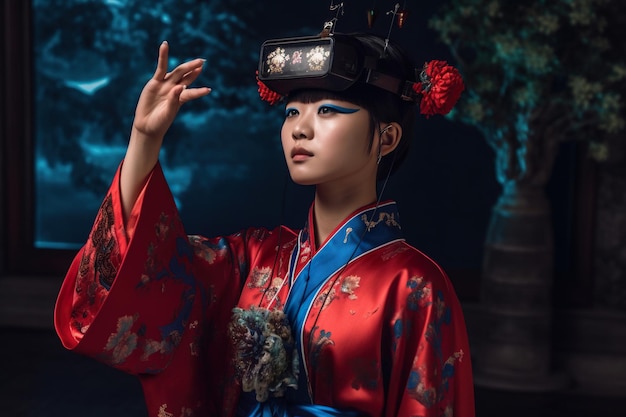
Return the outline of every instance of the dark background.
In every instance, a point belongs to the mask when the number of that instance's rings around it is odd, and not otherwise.
[[[141,51],[127,47],[137,42],[117,42],[114,54],[100,46],[102,57],[93,57],[98,38],[115,29],[106,24],[110,7],[99,8],[65,2],[63,14],[55,9],[55,15],[61,22],[61,30],[53,21],[44,26],[52,17],[42,1],[35,6],[34,92],[37,123],[33,128],[36,151],[36,242],[40,245],[80,245],[86,239],[95,211],[123,154],[137,94],[154,67],[157,46],[163,36],[169,40],[175,63],[196,56],[207,56],[207,67],[197,83],[211,86],[215,92],[205,100],[185,106],[167,138],[162,160],[189,232],[213,235],[231,233],[249,225],[275,226],[278,222],[300,228],[313,192],[290,183],[285,196],[281,193],[287,175],[279,141],[281,111],[260,103],[253,77],[260,43],[266,38],[316,33],[335,14],[318,2],[300,3],[295,11],[292,2],[273,2],[271,7],[247,1],[234,11],[233,3],[205,2],[185,2],[181,13],[173,13],[174,2],[162,1],[163,9],[172,16],[164,22],[144,12],[138,25],[145,28]],[[428,120],[420,117],[409,158],[392,180],[384,196],[398,200],[407,239],[449,268],[474,269],[480,266],[481,248],[490,208],[499,191],[493,175],[492,152],[474,130],[437,116]],[[420,64],[428,59],[448,59],[446,49],[435,41],[425,22],[431,11],[421,6],[419,12],[411,13],[404,28],[392,27],[392,38],[405,46]],[[102,67],[92,78],[111,77],[106,86],[89,96],[68,86],[68,80],[89,77],[76,61],[87,60]],[[354,31],[367,30],[364,6],[346,3],[346,12],[338,21],[337,30]],[[385,15],[385,5],[381,1],[379,14],[372,31],[383,34],[388,32],[392,17]],[[217,13],[231,14],[241,22],[227,28],[235,33],[225,33],[214,25],[229,18],[215,19]],[[92,36],[78,32],[76,13],[83,13],[101,24],[88,23]],[[48,69],[58,60],[68,61],[55,71]],[[201,30],[207,39],[194,38],[194,30]],[[256,11],[236,15],[243,6]],[[58,182],[62,173],[69,172],[66,182]],[[55,100],[40,91],[55,91]],[[128,38],[135,32],[117,30]],[[187,13],[206,18],[189,19]],[[229,38],[240,35],[240,44]],[[200,120],[191,127],[188,119]],[[77,112],[77,105],[88,105]],[[71,226],[63,220],[73,218]]]
[[[173,186],[181,176],[183,185],[177,196],[188,232],[211,235],[229,233],[250,225],[273,226],[282,222],[299,229],[311,199],[311,190],[290,184],[285,197],[282,192],[286,174],[278,138],[282,110],[269,108],[258,99],[254,77],[259,46],[267,38],[316,33],[331,16],[326,1],[158,1],[38,1],[5,0],[2,5],[0,85],[3,106],[0,121],[2,136],[2,238],[0,296],[0,403],[4,414],[18,416],[137,416],[145,414],[140,388],[136,379],[64,350],[52,330],[51,315],[54,296],[78,244],[85,240],[98,206],[124,150],[137,96],[154,68],[158,44],[166,38],[172,46],[173,63],[201,55],[210,63],[198,83],[215,87],[215,94],[182,110],[181,116],[168,137],[163,161]],[[438,117],[419,120],[410,155],[390,183],[384,197],[398,200],[407,239],[446,268],[464,305],[477,301],[484,240],[491,209],[501,191],[494,174],[493,153],[475,129]],[[555,300],[567,309],[588,303],[591,223],[593,212],[593,172],[577,144],[562,145],[547,191],[553,208],[556,260]],[[503,392],[477,388],[478,416],[624,416],[624,397],[571,391],[550,395]],[[409,17],[403,29],[394,28],[391,37],[410,50],[418,64],[431,59],[451,59],[446,48],[437,42],[426,22],[440,3],[408,1]],[[366,31],[366,10],[371,4],[354,0],[346,3],[346,14],[340,19],[337,31]],[[615,356],[597,354],[591,341],[613,340],[602,326],[579,333],[586,351],[619,370]],[[107,78],[106,85],[89,96],[67,83]],[[379,17],[373,31],[386,35],[390,25],[385,13],[394,3],[378,1]],[[576,339],[572,331],[558,349]],[[608,323],[603,315],[596,323]]]
[[[30,107],[25,110],[34,112],[32,135],[34,179],[33,241],[35,252],[69,260],[69,255],[85,241],[98,206],[123,155],[136,99],[154,67],[158,45],[164,38],[170,42],[172,65],[198,55],[208,59],[205,71],[197,83],[211,86],[215,91],[206,99],[185,106],[166,139],[162,161],[189,233],[211,235],[227,234],[251,225],[272,227],[281,223],[300,229],[313,192],[289,182],[279,142],[282,109],[269,107],[258,99],[254,77],[260,43],[267,38],[315,34],[334,14],[324,2],[299,2],[275,1],[270,4],[251,1],[219,2],[166,0],[158,2],[85,2],[33,1],[30,61],[33,80]],[[403,228],[408,241],[436,260],[449,272],[463,299],[476,299],[476,283],[482,260],[482,248],[491,208],[501,190],[494,176],[493,153],[476,130],[441,117],[419,118],[409,157],[392,179],[383,197],[398,201]],[[378,16],[371,31],[384,35],[391,29],[391,38],[405,47],[419,65],[430,59],[451,60],[447,48],[438,42],[426,23],[439,3],[405,2],[409,17],[402,29],[391,23],[389,12],[395,3],[378,1]],[[563,145],[547,192],[553,205],[557,272],[566,274],[572,267],[571,235],[577,149],[574,145]],[[367,31],[366,6],[357,1],[345,3],[345,14],[339,16],[337,31]],[[105,79],[103,87],[90,94],[74,87],[78,83]],[[60,266],[48,265],[50,273],[63,273],[66,263],[56,261]]]

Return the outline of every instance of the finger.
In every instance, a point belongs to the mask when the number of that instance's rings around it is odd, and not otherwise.
[[[192,84],[198,77],[202,72],[202,67],[199,67],[183,75],[183,76],[179,83],[188,86]]]
[[[163,80],[167,73],[168,61],[169,45],[167,41],[163,41],[160,46],[156,71],[155,72],[153,78],[159,81]]]
[[[179,100],[181,104],[190,101],[203,97],[211,93],[212,89],[207,87],[201,87],[199,88],[187,88],[183,89],[180,95]]]
[[[198,58],[184,63],[177,66],[174,70],[169,73],[168,78],[179,84],[183,78],[188,74],[195,70],[201,71],[203,65],[206,60]]]
[[[182,94],[186,88],[184,85],[179,85],[174,86],[168,93],[167,96],[167,100],[168,106],[173,107],[175,107],[180,106]]]

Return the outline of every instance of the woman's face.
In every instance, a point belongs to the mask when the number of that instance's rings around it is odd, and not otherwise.
[[[376,172],[376,144],[368,151],[370,140],[370,116],[367,110],[349,102],[335,99],[324,99],[310,103],[294,101],[288,102],[285,111],[285,120],[282,127],[281,136],[284,153],[290,174],[294,182],[303,185],[315,185],[336,183],[343,186],[349,186],[367,180],[368,176]]]

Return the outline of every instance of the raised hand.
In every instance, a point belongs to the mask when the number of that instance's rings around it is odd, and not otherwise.
[[[164,136],[174,120],[181,106],[186,102],[197,99],[210,93],[211,89],[206,87],[189,88],[190,84],[195,81],[201,72],[205,61],[201,59],[192,60],[179,65],[170,72],[167,72],[169,47],[168,42],[164,42],[160,45],[156,71],[151,79],[147,83],[141,93],[136,109],[128,147],[120,176],[120,188],[124,217],[127,220],[148,175],[156,165]]]
[[[196,99],[209,94],[211,90],[207,87],[187,88],[201,74],[204,59],[196,59],[184,63],[167,73],[169,46],[167,42],[163,42],[160,46],[157,67],[153,76],[144,87],[137,105],[133,127],[137,132],[153,139],[161,140],[175,118],[180,108],[185,102]]]

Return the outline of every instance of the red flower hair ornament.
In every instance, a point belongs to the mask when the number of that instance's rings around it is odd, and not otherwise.
[[[464,88],[463,80],[457,69],[449,64],[445,61],[434,60],[425,63],[422,71],[420,75],[420,82],[413,84],[412,88],[415,93],[422,96],[420,104],[420,112],[428,118],[429,117],[436,114],[445,115],[450,112],[458,100]]]
[[[444,61],[435,60],[425,63],[420,75],[420,81],[415,83],[409,83],[415,96],[407,99],[413,98],[418,102],[417,96],[422,96],[419,102],[420,112],[427,117],[438,114],[445,115],[449,113],[459,99],[464,87],[462,78],[458,70]],[[258,77],[258,70],[256,76],[259,94],[261,99],[273,105],[282,100],[283,96],[267,87]]]

